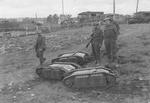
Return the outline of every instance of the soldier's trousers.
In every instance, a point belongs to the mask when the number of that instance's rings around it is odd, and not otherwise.
[[[106,53],[108,57],[109,60],[112,61],[115,59],[116,55],[116,40],[112,39],[105,39],[104,42],[105,47],[106,51]]]
[[[37,58],[39,58],[40,62],[41,65],[45,60],[44,55],[44,50],[38,51],[37,49],[36,54]]]
[[[100,52],[101,44],[98,42],[93,42],[91,43],[92,49],[92,56],[93,54],[95,61],[96,59],[96,63],[99,62],[100,62]]]

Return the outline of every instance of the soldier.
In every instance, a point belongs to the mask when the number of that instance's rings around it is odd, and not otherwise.
[[[116,26],[117,30],[117,37],[118,39],[118,35],[120,34],[120,28],[119,24],[115,21],[114,22],[113,18],[110,18],[110,20],[112,23],[113,24]]]
[[[42,63],[47,59],[43,57],[44,53],[45,49],[46,51],[45,37],[42,36],[40,32],[37,33],[38,35],[35,47],[36,55],[38,59],[39,57],[40,63],[40,64],[44,64]]]
[[[111,16],[107,18],[110,18],[111,23],[115,25],[117,29],[117,37],[120,33],[120,28],[119,24],[115,21],[114,22],[113,16]]]
[[[117,42],[118,37],[120,34],[120,28],[119,24],[115,21],[114,22],[113,17],[111,17],[110,20],[112,23],[113,24],[116,26],[117,32],[117,36],[116,41]],[[116,42],[115,48],[115,53],[118,51],[118,46]],[[116,55],[117,54],[115,54],[115,55]]]
[[[116,43],[118,32],[117,28],[116,27],[113,23],[110,18],[107,18],[103,21],[105,22],[104,33],[104,43],[106,50],[107,55],[109,60],[109,62],[113,62],[116,57]]]
[[[100,49],[102,45],[103,41],[103,34],[101,29],[100,28],[98,23],[94,24],[94,27],[90,38],[90,42],[86,45],[86,49],[89,45],[90,44],[91,44],[92,50],[92,54],[94,57],[96,61],[96,65],[98,63],[100,63]]]

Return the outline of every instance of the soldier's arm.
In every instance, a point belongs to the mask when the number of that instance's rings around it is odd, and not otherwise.
[[[43,37],[43,48],[45,51],[46,47],[46,39],[47,38]]]
[[[37,52],[37,48],[38,46],[37,47],[38,44],[36,39],[36,41],[34,47]]]
[[[89,38],[89,41],[86,46],[87,49],[90,44],[92,40],[93,34],[93,32]]]
[[[119,34],[116,26],[114,24],[113,26],[113,31],[116,32],[114,33],[118,35]]]
[[[115,25],[117,29],[117,33],[119,36],[120,32],[120,27],[118,23],[116,22],[114,22]]]
[[[102,30],[100,31],[101,39],[100,43],[101,41],[101,45],[102,45],[104,38],[104,34]]]
[[[116,22],[115,21],[115,23],[116,26],[119,32],[120,28],[120,27],[118,23]]]

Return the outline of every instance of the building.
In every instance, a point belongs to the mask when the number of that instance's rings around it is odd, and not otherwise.
[[[142,19],[150,21],[150,11],[141,11],[136,13],[135,12],[134,17],[138,18],[142,18]]]
[[[83,12],[78,14],[78,18],[93,18],[100,17],[104,15],[104,12],[94,12],[86,11],[88,12]]]
[[[87,22],[93,22],[98,21],[102,19],[103,19],[104,13],[105,12],[96,12],[86,11],[88,12],[83,12],[78,14],[78,18],[80,22],[80,23]]]
[[[115,16],[114,18],[112,13],[108,13],[110,14],[105,14],[104,18],[105,17],[113,17],[114,20],[119,23],[127,23],[128,16],[127,15],[115,14]]]
[[[139,11],[141,12],[134,13],[133,17],[129,19],[129,24],[142,23],[150,23],[150,11]]]

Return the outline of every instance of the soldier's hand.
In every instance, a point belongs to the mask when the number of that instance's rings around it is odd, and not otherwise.
[[[87,43],[86,47],[87,49],[89,45]]]

